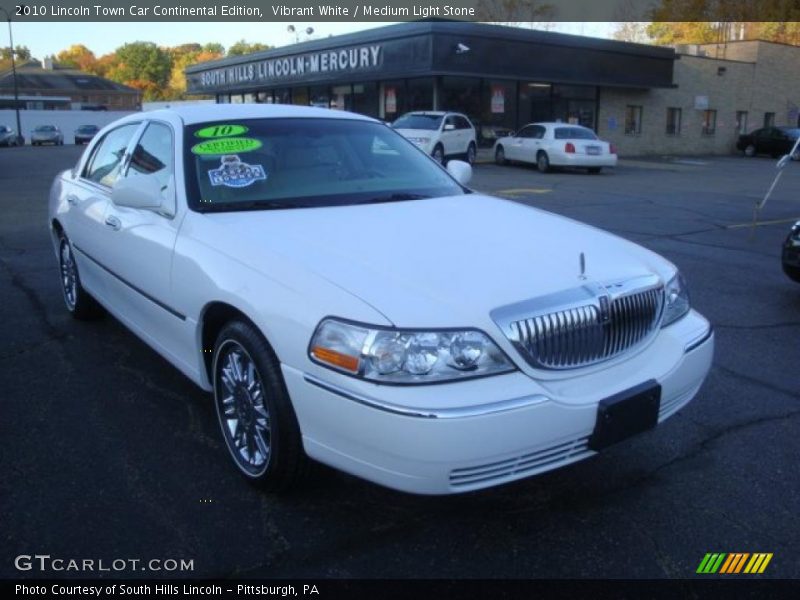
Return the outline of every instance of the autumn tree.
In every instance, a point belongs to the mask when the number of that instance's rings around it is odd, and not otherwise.
[[[95,54],[85,46],[81,44],[75,44],[57,54],[55,58],[57,63],[61,65],[68,66],[78,69],[85,72],[92,72],[97,62]]]

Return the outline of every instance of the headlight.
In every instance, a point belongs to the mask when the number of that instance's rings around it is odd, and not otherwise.
[[[345,322],[328,318],[319,323],[309,346],[309,357],[315,362],[344,373],[378,383],[409,384],[421,384],[465,379],[513,371],[515,367],[487,335],[477,330],[450,330],[432,331],[379,328]]]
[[[688,288],[682,275],[678,272],[667,284],[665,290],[665,302],[664,317],[662,321],[662,327],[670,324],[682,317],[690,310],[690,302]]]
[[[430,142],[430,138],[420,137],[410,137],[407,139],[413,143],[419,145],[426,145]]]

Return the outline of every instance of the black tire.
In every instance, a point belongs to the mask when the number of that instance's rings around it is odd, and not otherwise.
[[[476,151],[477,153],[476,147],[474,143],[470,142],[465,157],[466,162],[471,165],[474,165],[476,158]]]
[[[598,174],[600,173],[602,168],[600,167],[590,167],[587,169],[589,174]]]
[[[308,460],[303,449],[299,426],[280,369],[279,361],[267,341],[251,324],[241,321],[232,321],[223,327],[216,340],[212,364],[214,402],[224,442],[235,465],[248,480],[261,489],[273,492],[283,492],[295,487],[306,471]],[[251,376],[249,369],[240,368],[248,362],[254,366]],[[239,366],[240,379],[231,367],[235,364]]]
[[[538,170],[542,173],[547,173],[550,169],[549,157],[547,155],[544,151],[540,151],[537,155],[537,166]]]
[[[94,320],[102,316],[104,311],[94,298],[89,295],[82,286],[72,247],[67,237],[62,234],[59,238],[59,266],[62,294],[67,309],[75,319],[85,321]]]
[[[800,283],[800,268],[784,263],[782,264],[783,270],[787,277],[788,277],[795,282]]]
[[[748,144],[743,151],[745,156],[749,157],[753,157],[756,156],[756,149],[754,145],[752,144]]]
[[[443,147],[441,144],[437,144],[433,150],[431,156],[439,163],[443,165],[445,163]]]
[[[505,156],[504,150],[502,145],[498,145],[495,152],[495,163],[499,165],[505,165],[509,163]]]

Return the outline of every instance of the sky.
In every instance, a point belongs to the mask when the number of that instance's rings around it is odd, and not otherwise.
[[[13,22],[15,44],[27,46],[36,59],[55,54],[71,45],[79,43],[85,45],[98,56],[109,53],[125,43],[137,41],[150,41],[162,46],[175,46],[185,43],[196,42],[202,44],[216,41],[227,47],[242,39],[251,42],[262,42],[276,47],[295,42],[295,36],[287,31],[287,23],[268,22],[216,23],[195,22],[189,23],[49,23]],[[304,32],[307,27],[313,27],[312,40],[382,26],[390,23],[344,22],[323,22],[305,23],[297,22],[297,29]],[[601,22],[579,23],[560,22],[551,24],[551,31],[598,37],[610,37],[615,24]],[[8,45],[7,29],[0,28],[0,47]],[[309,37],[302,32],[301,41]]]

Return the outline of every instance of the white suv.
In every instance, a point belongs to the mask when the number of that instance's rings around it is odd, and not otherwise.
[[[475,162],[477,144],[475,128],[467,116],[459,113],[436,111],[416,111],[402,115],[392,125],[397,131],[439,162],[444,163],[447,159],[456,157],[463,158],[470,164]]]

